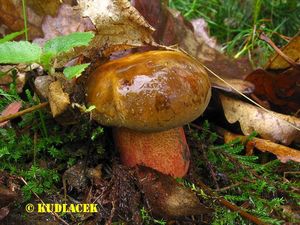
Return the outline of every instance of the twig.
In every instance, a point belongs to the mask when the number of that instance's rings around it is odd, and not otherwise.
[[[12,114],[5,116],[0,116],[0,123],[22,116],[26,114],[40,109],[45,107],[49,105],[49,103],[48,102],[44,102],[26,109],[18,112],[14,114]]]
[[[198,181],[197,184],[201,188],[212,196],[217,197],[218,202],[227,208],[240,214],[243,218],[247,219],[255,224],[260,225],[268,225],[260,219],[250,214],[243,210],[239,207],[233,204],[222,197],[216,196],[218,195],[201,181]]]
[[[300,174],[300,171],[286,171],[288,172],[284,172],[284,177],[286,180],[286,176],[289,174]]]
[[[51,216],[52,215],[65,225],[69,225],[69,223],[68,223],[64,220],[55,212],[50,211]],[[46,204],[45,203],[35,192],[31,190],[31,191],[39,200],[42,204]],[[19,177],[19,178],[25,185],[29,185],[28,184],[23,177]]]
[[[231,185],[221,188],[215,191],[220,192],[226,191],[230,189],[240,185],[241,183],[242,185],[242,182],[239,182],[235,183]]]
[[[272,47],[282,58],[292,66],[296,68],[300,69],[300,65],[298,64],[297,63],[278,48],[273,41],[262,32],[259,34],[259,38],[264,41]]]

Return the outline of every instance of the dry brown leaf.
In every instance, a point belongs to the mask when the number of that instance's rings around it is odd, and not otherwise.
[[[8,90],[10,85],[13,81],[12,71],[17,71],[17,73],[15,77],[16,81],[15,79],[16,84],[17,92],[20,93],[22,92],[27,78],[26,75],[26,66],[25,66],[21,64],[17,66],[13,65],[6,65],[0,66],[0,72],[2,72],[6,74],[2,76],[0,76],[0,88],[7,91]]]
[[[13,32],[20,31],[24,29],[24,23],[22,9],[22,1],[20,0],[0,0],[0,24],[3,24],[7,26],[8,30],[6,34]],[[27,7],[27,15],[28,29],[29,39],[33,39],[35,37],[42,36],[41,23],[42,25],[42,16],[37,15],[31,8]]]
[[[49,1],[41,0],[27,0],[26,2],[29,7],[34,10],[35,13],[41,16],[49,15],[54,16],[56,15],[58,9],[62,2],[61,0],[53,0]]]
[[[209,36],[209,30],[207,22],[202,18],[199,18],[191,20],[191,24],[193,25],[194,33],[197,36],[204,40],[206,44],[212,48],[217,49],[221,49],[221,47],[217,45],[217,41],[216,38]]]
[[[246,143],[264,152],[269,152],[276,155],[279,160],[284,163],[285,163],[290,160],[297,162],[300,162],[300,151],[288,147],[283,145],[277,144],[271,141],[263,139],[258,138],[254,138],[249,141]],[[242,141],[246,141],[247,137],[245,136],[234,134],[230,132],[226,131],[224,131],[224,140],[226,143],[231,141],[237,138],[241,138]]]
[[[257,107],[239,100],[222,95],[220,95],[221,100],[224,111],[225,116],[229,123],[234,123],[239,121],[242,131],[246,135],[250,135],[254,131],[258,132],[261,137],[275,142],[279,142],[288,145],[296,139],[300,137],[300,132],[294,128],[290,126],[289,122],[293,124],[297,127],[300,127],[300,119],[295,117],[281,114],[273,112],[268,113]]]
[[[0,112],[1,117],[2,116],[6,116],[17,113],[20,109],[22,107],[22,103],[21,101],[11,102],[2,112]],[[0,123],[0,127],[2,127],[8,123],[10,121],[7,121]]]
[[[33,41],[38,44],[43,46],[44,42],[57,36],[66,35],[75,32],[80,32],[85,31],[85,22],[82,18],[78,13],[75,13],[74,9],[70,5],[64,4],[62,4],[59,8],[56,17],[49,16],[49,15],[45,17],[42,25],[42,29],[45,37],[36,39]]]
[[[8,207],[3,207],[1,208],[0,209],[0,221],[6,217],[9,213],[10,211]]]
[[[49,86],[48,93],[48,97],[50,105],[51,110],[53,117],[56,117],[60,115],[67,110],[68,106],[70,106],[70,99],[68,94],[63,91],[61,82],[59,81],[54,81],[56,82],[52,82]]]
[[[296,62],[299,62],[300,58],[300,33],[297,34],[297,35],[290,40],[288,44],[281,49],[285,55],[289,57]],[[268,69],[275,69],[273,70],[281,69],[285,69],[290,67],[290,64],[277,53],[271,58],[271,59],[266,67]]]
[[[300,86],[296,84],[300,82],[300,70],[293,67],[279,73],[274,73],[274,71],[268,71],[261,69],[257,69],[247,76],[246,80],[251,82],[251,83],[255,84],[255,89],[254,93],[256,97],[265,102],[278,112],[293,114],[299,110],[300,106]]]
[[[140,14],[135,8],[131,6],[129,0],[78,0],[79,8],[83,17],[88,17],[94,25],[96,29],[96,36],[91,44],[91,48],[105,50],[105,53],[108,54],[116,50],[123,50],[132,47],[142,46],[146,44],[150,44],[154,42],[151,36],[154,30]]]

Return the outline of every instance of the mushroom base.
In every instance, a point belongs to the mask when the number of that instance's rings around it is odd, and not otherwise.
[[[119,150],[122,163],[127,166],[132,167],[139,165],[147,166],[163,173],[175,177],[181,177],[185,176],[188,170],[190,161],[190,154],[183,128],[182,127],[160,132],[144,133],[125,128],[114,128],[114,137],[117,149]]]

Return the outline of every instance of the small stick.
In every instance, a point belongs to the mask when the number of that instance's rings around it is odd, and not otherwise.
[[[214,192],[213,190],[212,190],[201,181],[198,181],[197,184],[198,185],[208,193],[212,196],[217,197],[218,202],[227,208],[240,214],[243,218],[247,219],[255,224],[260,225],[268,225],[260,219],[248,213],[237,206],[228,201],[222,197],[218,197]]]
[[[236,183],[235,183],[231,185],[221,188],[215,191],[219,192],[222,192],[230,189],[238,186],[241,184],[242,184],[242,182],[238,182]]]
[[[64,220],[55,212],[52,212],[51,210],[50,214],[51,214],[57,219],[65,225],[69,225],[69,223],[68,223]],[[35,192],[31,190],[31,191],[39,200],[42,204],[46,204],[45,203]],[[23,177],[19,177],[19,178],[25,185],[29,185],[28,184]]]
[[[0,123],[16,118],[22,116],[26,114],[40,109],[45,107],[49,105],[49,103],[48,102],[44,102],[26,109],[18,112],[14,114],[12,114],[5,116],[0,116]]]
[[[273,41],[262,32],[262,33],[259,34],[259,38],[264,41],[272,47],[282,58],[292,66],[299,69],[300,67],[300,65],[298,64],[292,59],[288,56],[284,54],[284,52],[280,51],[282,50],[278,48]]]

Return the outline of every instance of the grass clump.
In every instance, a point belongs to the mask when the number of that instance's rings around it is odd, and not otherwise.
[[[295,0],[287,1],[280,1],[256,0],[252,1],[218,0],[207,1],[201,0],[169,0],[170,7],[178,9],[187,19],[204,18],[209,27],[211,35],[217,38],[218,42],[222,44],[224,51],[228,54],[237,58],[244,55],[248,55],[251,60],[257,65],[263,65],[273,51],[266,43],[258,39],[257,30],[263,31],[269,37],[274,40],[277,45],[281,46],[287,43],[284,39],[280,38],[277,34],[282,34],[286,36],[293,36],[299,31],[300,17],[300,2]]]

